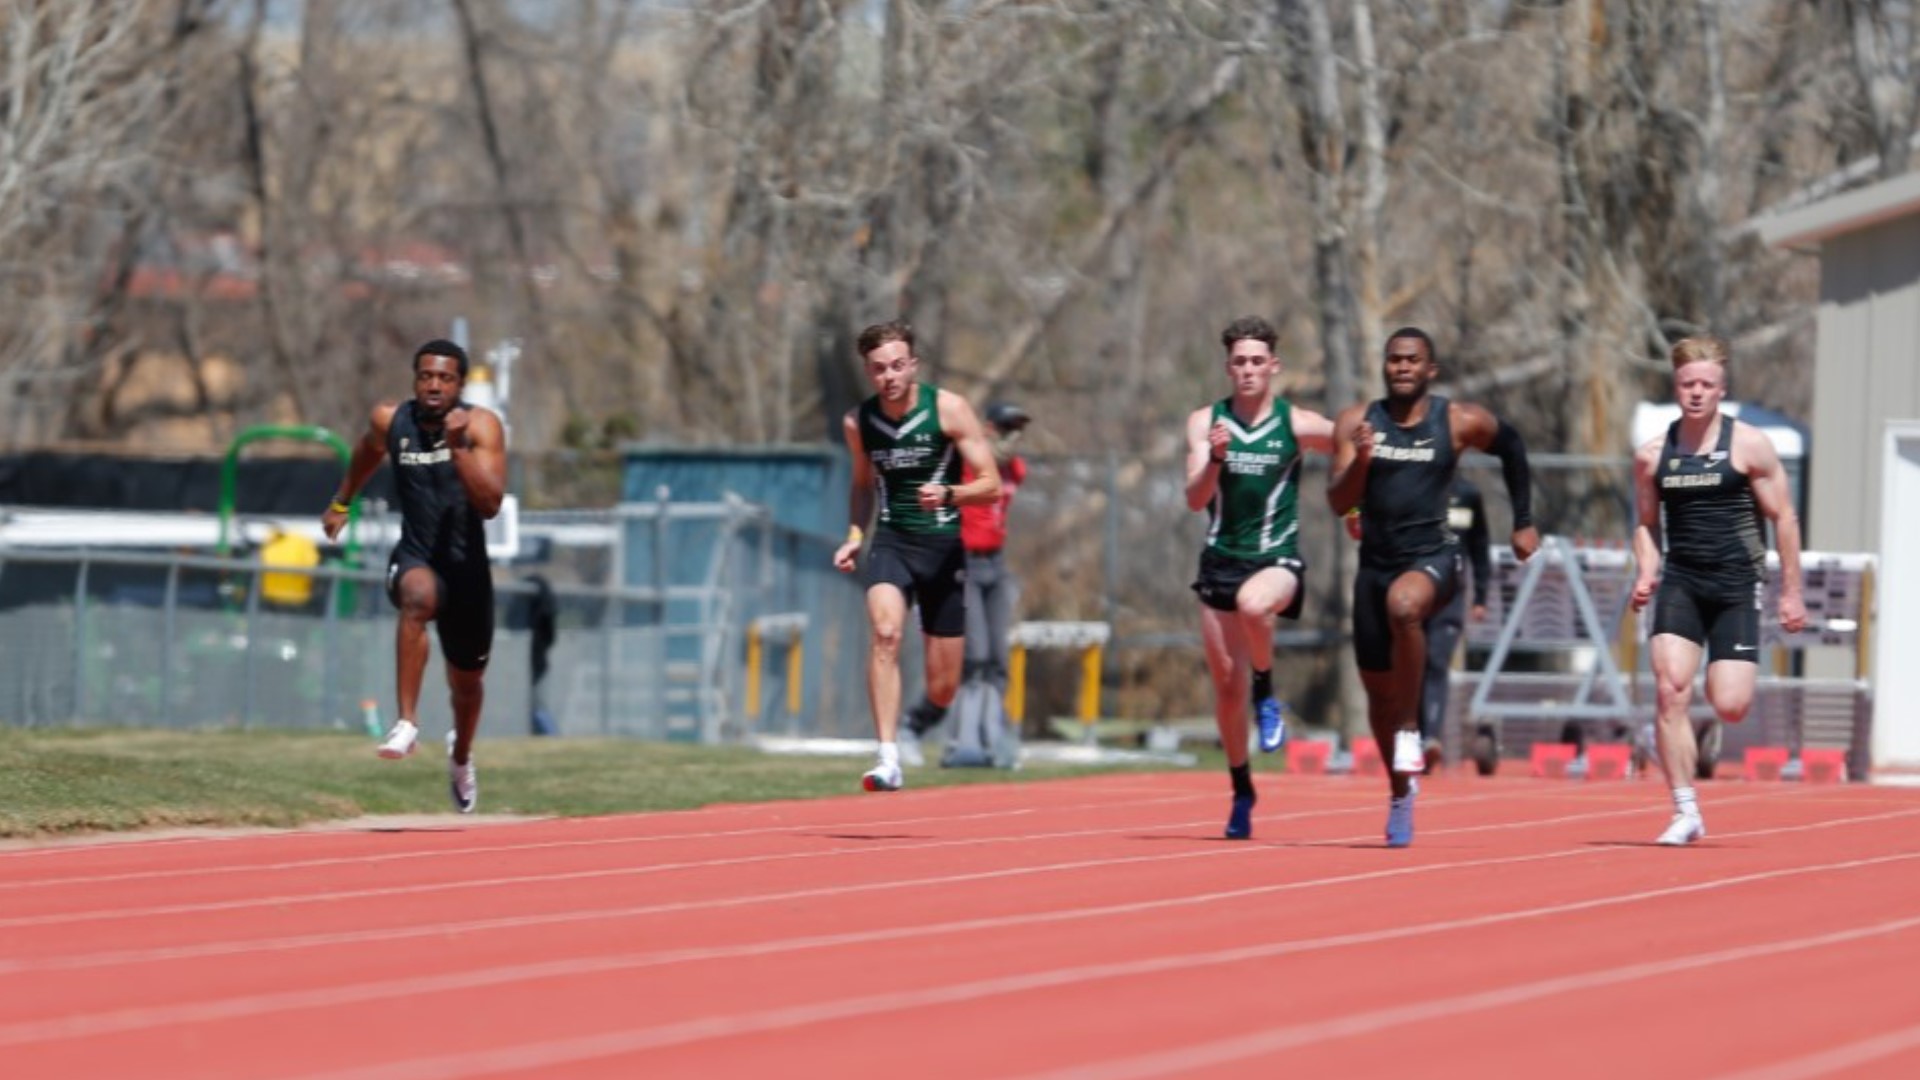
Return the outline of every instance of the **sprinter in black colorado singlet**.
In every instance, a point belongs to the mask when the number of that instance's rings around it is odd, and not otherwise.
[[[410,569],[424,566],[434,577],[439,599],[436,624],[442,652],[448,664],[462,670],[483,670],[488,662],[494,629],[494,596],[482,516],[468,498],[447,446],[444,419],[430,425],[420,422],[418,402],[408,401],[397,406],[386,434],[387,455],[393,468],[401,521],[401,537],[392,552],[386,575],[387,593],[397,608],[401,606],[400,582]],[[457,401],[449,411],[462,413],[471,407]]]
[[[1335,456],[1328,494],[1335,513],[1359,513],[1362,522],[1361,563],[1354,585],[1353,633],[1355,656],[1369,700],[1369,722],[1382,758],[1389,763],[1390,805],[1385,833],[1387,845],[1400,848],[1412,843],[1415,776],[1426,765],[1418,728],[1427,649],[1425,622],[1450,599],[1460,583],[1462,554],[1448,523],[1448,500],[1459,455],[1470,446],[1500,457],[1513,511],[1512,547],[1522,561],[1536,551],[1540,540],[1531,520],[1530,481],[1524,444],[1514,429],[1482,407],[1430,395],[1429,389],[1439,372],[1432,342],[1425,332],[1409,326],[1393,333],[1386,342],[1384,368],[1387,398],[1344,410],[1336,422]]]
[[[1731,351],[1719,337],[1699,336],[1679,340],[1669,353],[1680,420],[1636,449],[1634,468],[1637,520],[1632,538],[1637,574],[1630,600],[1635,612],[1655,603],[1648,648],[1656,687],[1655,739],[1673,801],[1673,815],[1656,843],[1685,846],[1706,836],[1694,782],[1696,775],[1711,775],[1713,761],[1701,761],[1690,709],[1693,683],[1706,654],[1705,692],[1719,722],[1739,722],[1751,707],[1757,679],[1767,549],[1763,519],[1771,519],[1780,562],[1778,614],[1782,630],[1796,633],[1806,622],[1801,590],[1799,529],[1785,472],[1767,435],[1722,413]]]
[[[1449,495],[1457,463],[1446,397],[1429,396],[1429,406],[1417,422],[1405,427],[1395,422],[1383,400],[1369,404],[1364,419],[1374,432],[1373,450],[1359,512],[1364,523],[1354,595],[1353,624],[1355,658],[1362,671],[1386,671],[1392,669],[1392,635],[1387,616],[1387,596],[1396,578],[1413,569],[1433,579],[1435,609],[1448,605],[1460,583],[1463,555],[1448,522]]]
[[[1735,468],[1731,450],[1738,421],[1722,415],[1719,435],[1712,450],[1704,454],[1684,453],[1679,438],[1680,420],[1670,425],[1655,472],[1665,545],[1662,577],[1654,608],[1653,634],[1672,633],[1706,646],[1709,660],[1758,661],[1761,592],[1767,551],[1761,513],[1748,477]]]
[[[459,812],[471,812],[477,804],[477,778],[471,754],[484,700],[483,680],[494,630],[493,593],[483,523],[498,513],[504,496],[506,469],[503,424],[493,412],[460,401],[470,361],[456,343],[437,339],[420,346],[413,358],[414,397],[402,403],[382,403],[373,409],[367,431],[355,446],[345,477],[322,519],[327,536],[336,540],[350,517],[354,497],[383,461],[391,461],[403,527],[385,576],[388,594],[400,613],[396,634],[397,719],[377,752],[386,759],[404,758],[413,752],[418,738],[418,702],[429,650],[427,624],[436,623],[446,665],[455,725],[448,737],[450,798]]]

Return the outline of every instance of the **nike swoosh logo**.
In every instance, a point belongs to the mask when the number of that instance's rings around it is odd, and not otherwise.
[[[1733,648],[1735,652],[1754,652],[1756,647],[1748,645],[1735,645]]]

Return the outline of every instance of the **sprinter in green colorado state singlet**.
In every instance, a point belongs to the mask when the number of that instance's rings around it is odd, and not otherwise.
[[[1215,496],[1209,504],[1208,547],[1234,558],[1256,561],[1298,556],[1297,493],[1302,463],[1299,445],[1294,438],[1290,402],[1275,397],[1268,417],[1250,429],[1240,425],[1233,416],[1231,397],[1214,403],[1212,420],[1227,427],[1231,439],[1217,478]]]
[[[842,429],[852,460],[848,537],[833,554],[833,565],[844,573],[862,569],[871,634],[867,678],[877,743],[876,763],[861,779],[867,792],[897,791],[904,783],[897,734],[901,710],[899,654],[908,608],[918,606],[923,634],[927,705],[943,713],[956,696],[963,667],[965,625],[964,552],[959,529],[960,506],[993,504],[1001,495],[1000,473],[983,427],[966,399],[919,380],[913,328],[903,321],[870,325],[859,334],[855,348],[875,395],[842,416]],[[875,534],[863,560],[861,550],[870,522]]]
[[[869,399],[858,408],[859,439],[875,476],[879,529],[919,535],[958,535],[959,514],[956,506],[921,507],[918,495],[923,484],[955,484],[959,477],[959,459],[954,443],[941,428],[937,406],[939,388],[927,383],[917,383],[914,401],[906,415],[896,422],[884,414],[878,396]]]
[[[1248,761],[1250,702],[1263,752],[1276,751],[1285,741],[1284,707],[1272,690],[1273,634],[1275,617],[1299,617],[1305,564],[1299,557],[1297,492],[1304,449],[1329,454],[1333,427],[1327,418],[1277,397],[1274,382],[1281,369],[1275,328],[1259,317],[1246,317],[1233,321],[1220,335],[1232,394],[1188,416],[1185,496],[1190,509],[1208,511],[1208,527],[1193,587],[1201,605],[1202,638],[1215,699],[1215,719],[1228,760],[1233,802],[1224,835],[1229,839],[1249,839],[1256,796]]]

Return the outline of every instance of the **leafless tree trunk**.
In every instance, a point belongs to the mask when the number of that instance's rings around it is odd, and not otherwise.
[[[1920,78],[1920,32],[1916,31],[1914,5],[1908,0],[1846,0],[1845,5],[1856,69],[1862,83],[1879,154],[1879,177],[1888,179],[1906,173],[1911,156],[1916,112],[1916,78]]]

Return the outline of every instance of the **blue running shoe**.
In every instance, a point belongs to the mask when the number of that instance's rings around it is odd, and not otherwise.
[[[1385,844],[1391,848],[1403,848],[1411,845],[1414,833],[1413,822],[1414,802],[1418,792],[1417,784],[1412,784],[1406,796],[1390,798],[1390,808],[1385,833]]]
[[[1251,816],[1257,797],[1250,794],[1245,796],[1236,795],[1233,799],[1231,812],[1224,834],[1225,838],[1231,840],[1242,840],[1251,838]]]
[[[1258,699],[1256,710],[1259,734],[1259,746],[1262,751],[1270,753],[1278,750],[1286,741],[1286,728],[1284,718],[1284,704],[1271,697]]]

